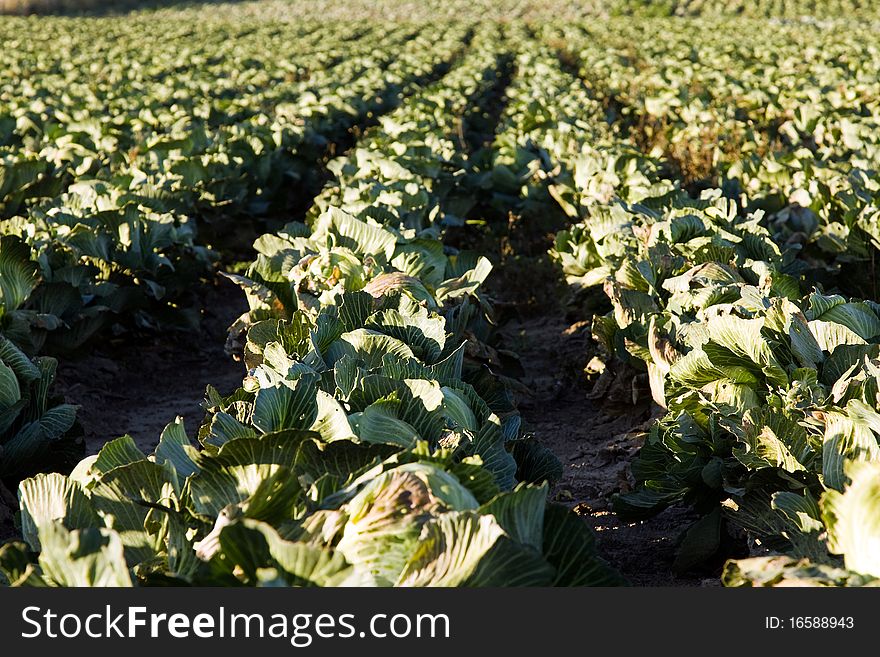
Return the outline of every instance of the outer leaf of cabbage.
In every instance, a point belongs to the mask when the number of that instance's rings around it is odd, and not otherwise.
[[[843,492],[828,491],[821,500],[823,518],[828,529],[828,543],[831,552],[843,555],[847,569],[863,575],[880,578],[880,502],[880,463],[851,462],[846,465],[846,474],[851,481]]]

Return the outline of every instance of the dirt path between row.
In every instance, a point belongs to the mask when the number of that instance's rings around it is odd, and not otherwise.
[[[498,345],[517,354],[524,372],[517,377],[523,386],[516,396],[525,431],[531,433],[557,456],[563,465],[563,475],[552,491],[553,500],[575,510],[595,531],[602,553],[635,586],[685,586],[718,585],[718,573],[710,571],[679,576],[673,569],[678,538],[697,517],[682,509],[670,509],[649,520],[632,523],[621,522],[611,511],[611,497],[633,485],[628,466],[640,448],[644,431],[650,425],[653,408],[646,382],[636,381],[637,401],[632,400],[632,372],[622,372],[616,383],[601,388],[604,392],[591,399],[597,382],[584,371],[589,361],[600,352],[591,337],[589,317],[607,310],[602,292],[571,302],[559,269],[547,256],[555,234],[568,220],[549,215],[525,220],[511,216],[506,226],[498,225],[481,236],[467,235],[462,241],[483,253],[495,253],[494,270],[485,287],[500,311]]]
[[[596,533],[602,553],[635,586],[695,586],[718,582],[715,578],[673,575],[672,565],[675,557],[676,537],[695,519],[684,511],[671,509],[648,521],[633,523],[620,522],[610,511],[611,496],[628,485],[628,463],[640,447],[640,429],[649,419],[649,409],[646,404],[623,408],[603,409],[602,402],[588,399],[589,390],[583,370],[590,352],[589,327],[583,322],[571,325],[560,316],[547,316],[509,323],[504,330],[508,342],[516,343],[526,374],[523,382],[533,394],[519,396],[518,404],[524,420],[524,427],[555,453],[563,465],[563,477],[552,493],[554,500],[572,508],[589,523]]]
[[[179,415],[183,416],[188,433],[192,439],[204,416],[201,406],[206,386],[211,384],[223,394],[229,394],[240,386],[244,373],[243,365],[224,353],[226,329],[247,307],[242,292],[226,279],[219,276],[203,290],[203,318],[201,331],[197,333],[168,333],[139,336],[127,336],[117,344],[107,341],[99,343],[79,360],[61,360],[56,387],[68,403],[79,404],[78,418],[85,432],[86,454],[95,454],[109,440],[125,434],[131,435],[141,450],[149,454],[157,444],[162,429]]]

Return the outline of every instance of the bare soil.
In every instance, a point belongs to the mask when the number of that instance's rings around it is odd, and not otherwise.
[[[658,410],[653,404],[645,377],[611,362],[601,378],[587,373],[587,365],[600,349],[591,336],[590,317],[607,312],[607,300],[601,291],[573,296],[547,254],[557,230],[568,222],[564,217],[545,216],[524,218],[511,215],[505,225],[496,224],[483,235],[464,235],[461,241],[486,253],[495,253],[495,269],[486,284],[498,312],[499,346],[518,354],[524,373],[516,398],[526,431],[531,433],[561,460],[564,474],[552,492],[553,500],[572,508],[595,531],[603,555],[635,586],[687,586],[718,585],[718,573],[711,571],[676,576],[673,567],[678,539],[697,517],[682,509],[670,509],[647,521],[624,523],[611,512],[612,496],[633,486],[630,463],[642,445],[644,434]]]
[[[563,464],[563,476],[551,493],[555,501],[574,509],[595,531],[603,554],[635,586],[697,586],[716,583],[718,578],[698,575],[677,576],[672,572],[677,538],[696,518],[686,511],[670,509],[650,520],[632,523],[621,522],[610,510],[612,494],[630,487],[629,462],[641,446],[643,430],[650,422],[651,409],[649,392],[637,386],[638,398],[633,403],[630,373],[623,373],[619,380],[626,381],[626,390],[612,384],[600,400],[589,399],[592,385],[583,369],[595,351],[586,321],[572,324],[560,313],[508,322],[503,331],[504,341],[519,352],[526,375],[523,382],[532,394],[521,394],[518,403],[526,429],[556,454]]]
[[[244,294],[227,279],[218,276],[201,291],[203,314],[201,331],[197,333],[170,333],[127,336],[117,341],[106,340],[98,343],[80,359],[61,361],[56,386],[67,402],[79,405],[78,418],[83,428],[87,454],[94,454],[109,440],[127,434],[132,436],[140,449],[147,453],[152,452],[164,427],[178,416],[183,416],[188,433],[192,438],[204,416],[202,405],[206,385],[212,385],[223,394],[229,394],[239,387],[245,372],[241,363],[235,361],[224,352],[226,328],[247,309]]]

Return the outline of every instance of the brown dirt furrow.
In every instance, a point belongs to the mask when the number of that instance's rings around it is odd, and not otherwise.
[[[94,454],[109,440],[125,434],[131,435],[141,450],[150,453],[156,445],[162,429],[179,415],[183,416],[189,435],[193,437],[204,416],[201,406],[206,385],[213,385],[223,394],[229,394],[239,387],[245,372],[241,363],[236,362],[224,352],[227,327],[246,309],[244,294],[229,281],[219,276],[203,290],[203,318],[201,331],[197,333],[164,333],[160,335],[127,336],[117,343],[106,340],[97,344],[77,360],[61,360],[56,388],[68,402],[79,405],[78,418],[83,428],[87,454]]]
[[[687,511],[671,509],[650,520],[632,523],[622,522],[610,510],[612,495],[630,485],[628,474],[629,463],[640,447],[642,430],[650,420],[651,407],[646,391],[642,390],[636,403],[619,404],[607,399],[589,400],[590,387],[584,368],[595,349],[591,344],[588,323],[569,324],[558,311],[544,316],[509,322],[504,329],[505,341],[520,355],[526,374],[523,382],[533,394],[520,396],[518,402],[526,429],[556,454],[563,464],[563,476],[552,492],[553,499],[572,508],[595,530],[603,554],[635,586],[697,586],[711,582],[698,576],[676,576],[672,570],[677,538],[694,519]]]

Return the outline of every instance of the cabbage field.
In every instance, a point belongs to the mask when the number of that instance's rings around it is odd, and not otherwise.
[[[0,144],[0,584],[15,586],[868,586],[880,584],[880,50],[880,8],[865,0],[507,1],[254,0],[95,11],[95,4],[6,2],[0,8]]]

